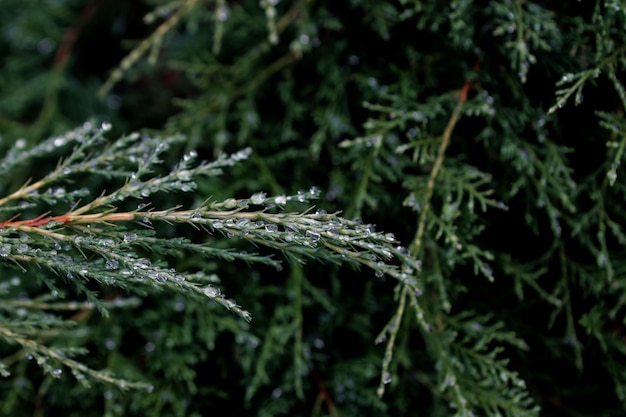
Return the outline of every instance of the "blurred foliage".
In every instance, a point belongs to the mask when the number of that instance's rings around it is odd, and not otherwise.
[[[10,375],[0,379],[1,412],[6,415],[145,415],[200,416],[218,410],[229,415],[260,415],[599,416],[623,415],[626,409],[624,290],[626,283],[623,159],[626,140],[624,73],[626,62],[626,4],[622,1],[559,2],[512,0],[477,1],[359,0],[344,1],[117,0],[5,0],[0,9],[0,148],[7,154],[18,145],[29,148],[92,119],[111,123],[115,135],[137,130],[164,137],[186,136],[162,158],[171,165],[192,148],[205,160],[250,147],[253,156],[219,176],[200,179],[193,194],[164,196],[158,207],[198,206],[207,200],[243,199],[260,192],[279,197],[318,187],[322,192],[316,208],[364,222],[363,230],[388,236],[422,266],[401,272],[420,280],[422,291],[409,291],[405,283],[369,269],[351,269],[315,256],[302,265],[291,257],[280,272],[270,265],[188,256],[170,259],[178,269],[220,274],[220,286],[252,315],[251,324],[208,303],[169,292],[143,295],[142,303],[109,310],[109,318],[87,314],[52,340],[53,346],[89,350],[77,356],[93,369],[107,369],[120,377],[153,383],[154,391],[121,390],[110,384],[93,384],[88,390],[67,373],[54,380],[9,344],[0,346],[0,357]],[[2,175],[3,196],[54,169],[60,155],[22,161]],[[47,293],[48,289],[3,266],[0,293],[28,298]],[[158,226],[159,234],[249,251],[250,244],[214,234]],[[274,252],[252,247],[263,256]],[[3,323],[11,315],[0,310]],[[101,184],[84,184],[100,191]]]

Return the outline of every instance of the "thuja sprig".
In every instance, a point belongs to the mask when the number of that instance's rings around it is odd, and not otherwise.
[[[148,199],[162,192],[191,192],[197,188],[196,179],[202,176],[217,176],[226,168],[246,159],[251,153],[250,149],[217,157],[213,162],[197,162],[197,152],[189,152],[169,170],[163,167],[162,156],[184,138],[180,136],[161,138],[132,134],[110,143],[103,138],[111,125],[88,123],[63,137],[50,139],[37,147],[51,151],[73,145],[71,152],[49,173],[0,198],[0,214],[6,217],[0,221],[0,261],[3,266],[34,274],[55,296],[64,297],[63,285],[69,281],[73,290],[84,296],[86,305],[106,316],[110,303],[104,301],[94,289],[93,282],[141,294],[147,291],[166,290],[214,301],[248,321],[251,314],[221,292],[218,275],[176,270],[166,260],[189,253],[230,261],[238,260],[265,264],[281,269],[281,261],[275,257],[215,246],[215,238],[237,239],[281,251],[288,259],[303,262],[308,258],[337,264],[341,263],[371,268],[377,276],[389,275],[417,293],[421,290],[415,276],[420,266],[391,234],[376,231],[374,226],[343,218],[337,213],[308,209],[296,213],[283,210],[289,204],[306,204],[319,196],[320,190],[315,187],[289,195],[268,196],[262,191],[245,198],[229,198],[222,201],[206,200],[196,208],[187,208],[177,205],[159,209]],[[91,370],[62,354],[63,349],[52,350],[39,341],[37,331],[24,333],[0,322],[0,334],[5,340],[31,350],[31,355],[46,359],[38,362],[68,366],[74,374],[111,382],[115,378]],[[182,237],[162,237],[153,226],[158,223],[193,227],[213,235],[213,239],[198,243]],[[16,145],[0,163],[0,170],[31,157],[45,156],[44,152],[22,149]],[[55,310],[50,303],[46,306],[24,303],[7,302],[3,308],[11,314],[15,309]],[[87,190],[82,182],[101,176],[107,186],[116,185],[111,190]],[[28,217],[19,210],[26,207],[30,211],[42,207],[39,213]],[[57,368],[45,370],[55,375]],[[59,213],[54,211],[62,207],[68,208]]]

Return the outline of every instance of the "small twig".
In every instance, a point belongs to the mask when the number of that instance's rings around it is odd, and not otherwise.
[[[428,216],[436,179],[443,164],[444,156],[450,141],[452,133],[457,122],[461,107],[467,99],[467,95],[471,86],[472,82],[468,79],[460,90],[458,100],[446,127],[444,131],[439,149],[438,155],[429,176],[427,183],[426,196],[424,200],[423,208],[420,214],[417,231],[414,239],[411,245],[411,253],[417,257],[422,245],[422,240],[425,229],[427,216]],[[474,68],[478,69],[478,61]]]
[[[326,389],[324,384],[318,373],[313,369],[312,374],[318,386],[319,394],[322,398],[327,406],[329,412],[332,417],[339,417],[339,414],[330,395]]]
[[[198,0],[187,0],[171,17],[160,25],[149,37],[145,39],[122,60],[120,64],[111,74],[107,80],[98,91],[98,97],[104,97],[123,76],[124,72],[131,68],[148,50],[156,44],[160,44],[160,39],[169,31],[178,24],[183,17],[195,6]]]
[[[57,69],[64,68],[70,57],[74,46],[82,29],[106,3],[110,2],[110,0],[94,0],[87,4],[74,25],[67,30],[64,35],[60,45],[55,55],[53,62],[53,68]]]
[[[73,48],[79,36],[81,31],[85,26],[94,16],[109,0],[94,0],[85,6],[82,12],[73,25],[66,31],[53,59],[52,72],[54,75],[54,81],[48,84],[47,90],[42,107],[33,126],[41,126],[53,116],[57,105],[57,94],[62,78],[62,74],[71,56]],[[32,135],[33,139],[38,135]]]

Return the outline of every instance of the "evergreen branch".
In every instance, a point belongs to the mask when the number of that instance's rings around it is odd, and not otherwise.
[[[404,285],[400,294],[398,306],[395,315],[376,338],[377,343],[381,342],[386,338],[385,334],[389,332],[389,338],[387,343],[383,360],[379,385],[377,391],[379,398],[383,397],[385,390],[385,386],[390,383],[392,379],[389,368],[393,358],[393,351],[396,339],[404,313],[405,305],[408,294],[408,286]]]
[[[515,262],[507,255],[503,255],[506,259],[500,264],[504,265],[504,274],[513,276],[515,279],[515,289],[519,300],[524,300],[522,284],[526,285],[533,289],[541,298],[556,307],[560,307],[562,305],[562,301],[555,294],[551,294],[544,289],[537,281],[541,276],[547,275],[548,269],[545,267],[537,266],[543,264],[543,259],[536,263],[522,265]]]
[[[411,245],[409,253],[417,258],[420,252],[422,239],[425,228],[426,219],[429,213],[430,203],[433,193],[436,178],[442,166],[445,152],[450,142],[451,136],[462,106],[467,99],[467,95],[471,84],[468,80],[461,89],[459,93],[459,98],[453,110],[452,114],[444,131],[439,149],[439,152],[429,176],[427,184],[426,195],[423,201],[424,205],[421,212],[417,232]],[[403,317],[406,300],[410,293],[410,289],[408,285],[404,284],[400,292],[398,307],[394,316],[380,333],[376,340],[380,342],[386,339],[385,333],[390,333],[389,340],[386,347],[382,367],[380,382],[377,392],[379,397],[383,396],[385,389],[385,385],[391,381],[391,377],[389,371],[389,366],[392,360],[396,337]],[[426,328],[423,313],[414,296],[411,296],[410,300],[411,304],[415,308],[418,320]],[[454,388],[459,398],[458,388]]]
[[[245,396],[245,401],[250,401],[262,383],[269,383],[269,376],[266,369],[273,353],[272,349],[274,345],[283,346],[287,343],[288,337],[292,334],[295,329],[295,322],[280,324],[284,320],[283,315],[285,315],[285,305],[274,310],[274,314],[270,322],[270,330],[266,333],[262,344],[262,348],[255,363],[255,367],[253,377],[251,383],[247,386]]]
[[[174,270],[162,259],[150,259],[142,256],[142,251],[168,256],[193,253],[230,260],[265,263],[281,269],[280,262],[269,257],[217,248],[209,242],[197,244],[183,238],[162,238],[152,231],[133,231],[132,225],[136,223],[150,226],[154,223],[180,224],[282,251],[288,258],[301,261],[305,257],[364,266],[373,269],[378,277],[387,274],[399,280],[407,291],[422,291],[413,276],[419,266],[403,247],[398,246],[393,234],[377,233],[373,226],[344,219],[336,213],[329,214],[323,210],[298,212],[274,212],[289,203],[305,203],[320,196],[317,187],[291,195],[268,196],[262,191],[243,199],[229,198],[223,201],[206,201],[193,210],[178,206],[160,210],[145,202],[147,197],[167,191],[189,192],[196,188],[195,178],[220,175],[222,169],[249,157],[250,149],[219,156],[213,162],[194,164],[196,153],[190,152],[168,172],[160,175],[161,155],[180,140],[179,136],[158,139],[132,134],[106,146],[98,153],[103,134],[110,126],[83,131],[84,137],[76,139],[79,145],[46,176],[0,199],[0,207],[29,199],[36,191],[42,200],[70,206],[63,214],[44,213],[24,220],[16,216],[0,221],[0,260],[23,271],[39,270],[38,278],[55,292],[60,293],[55,275],[68,278],[77,292],[85,296],[86,302],[49,303],[31,302],[28,307],[61,311],[83,307],[88,310],[97,309],[106,316],[112,304],[103,302],[88,282],[95,281],[131,292],[147,288],[153,291],[166,290],[212,300],[249,322],[251,315],[231,299],[227,299],[215,284],[216,276]],[[93,175],[125,181],[120,185],[86,202],[76,200],[76,193],[64,188],[77,175],[90,170]],[[109,376],[89,369],[77,362],[52,353],[44,345],[34,344],[35,353],[70,367],[78,377],[91,376],[106,382],[114,381]],[[302,369],[302,313],[296,312],[293,324],[296,331],[294,365]],[[143,201],[135,211],[122,210],[120,205],[130,199]],[[25,303],[7,303],[3,308],[13,311]],[[25,342],[13,333],[4,334],[22,346]],[[303,395],[302,383],[296,379],[296,391]],[[140,386],[118,381],[119,386]],[[31,158],[39,152],[23,151]],[[302,284],[294,283],[301,294]]]
[[[410,246],[410,251],[415,257],[419,256],[422,244],[423,235],[425,230],[427,217],[430,210],[431,199],[434,191],[435,181],[443,164],[444,155],[448,146],[462,106],[467,99],[467,95],[471,85],[471,81],[467,81],[461,89],[459,93],[459,97],[444,131],[441,140],[437,157],[431,170],[428,179],[426,189],[426,194],[423,200],[423,206],[421,211],[415,236]]]
[[[364,200],[367,194],[367,188],[373,174],[373,162],[379,155],[383,140],[383,136],[380,134],[376,134],[364,139],[371,143],[372,149],[368,156],[368,160],[363,173],[358,184],[357,189],[351,209],[350,214],[351,217],[356,217],[360,218]],[[342,144],[344,146],[348,145]]]
[[[212,54],[218,55],[220,51],[221,47],[223,34],[224,30],[224,22],[227,18],[229,12],[225,0],[216,0],[214,15],[214,20],[216,23],[213,38]]]
[[[290,279],[294,294],[294,329],[295,327],[293,359],[294,367],[294,390],[298,398],[304,398],[303,377],[307,373],[303,358],[304,354],[303,349],[303,328],[304,324],[303,313],[303,296],[302,292],[303,288],[302,284],[304,279],[302,270],[300,265],[294,263],[292,266]]]
[[[144,54],[151,48],[158,49],[162,43],[163,37],[179,23],[183,17],[189,13],[199,0],[185,0],[183,4],[179,7],[177,11],[164,22],[148,37],[142,41],[120,62],[119,66],[112,71],[106,82],[102,85],[98,91],[98,96],[102,98],[107,95],[114,85],[120,81],[128,70],[139,61]]]
[[[91,0],[83,9],[73,25],[65,31],[63,37],[54,57],[51,71],[53,75],[52,81],[47,83],[45,96],[40,110],[35,121],[32,122],[33,130],[43,130],[46,124],[50,123],[58,108],[58,97],[64,81],[64,72],[71,56],[73,48],[86,24],[90,22],[101,8],[107,4],[108,0]]]
[[[575,104],[578,105],[583,101],[582,90],[586,83],[592,78],[596,78],[601,74],[605,67],[610,66],[617,60],[623,56],[626,51],[626,46],[623,46],[611,54],[605,57],[592,68],[576,73],[567,73],[556,83],[557,87],[564,87],[556,91],[556,103],[548,111],[549,115],[565,105],[570,97],[575,93]],[[608,70],[610,75],[612,70]],[[618,87],[617,92],[621,91]],[[570,82],[571,86],[567,86]]]
[[[290,51],[279,58],[262,71],[260,72],[251,80],[241,88],[235,91],[235,96],[245,94],[255,90],[257,88],[265,81],[274,74],[278,72],[300,58],[297,53]]]
[[[619,416],[626,410],[626,327],[621,324],[626,310],[625,210],[626,183],[620,180],[625,149],[626,2],[600,0],[574,5],[536,0],[451,1],[447,4],[414,1],[282,2],[275,0],[143,0],[113,4],[107,0],[91,0],[76,8],[76,2],[7,0],[0,12],[3,30],[0,34],[0,268],[0,414],[19,417],[67,412],[82,415],[202,415],[219,405],[236,415],[399,415],[528,417],[559,412],[583,416]],[[76,130],[41,141],[44,134],[61,132],[94,112],[128,130],[142,125],[165,135],[131,134],[110,142],[105,137],[110,124],[88,122]],[[100,99],[93,91],[116,50],[100,51],[102,39],[134,43],[105,77]],[[106,377],[158,381],[151,395],[136,390],[122,393]],[[249,146],[261,152],[245,165],[221,151]],[[177,161],[173,151],[199,147],[216,160],[201,163],[193,150]],[[467,54],[480,55],[481,69],[463,80]],[[311,202],[320,194],[307,189],[311,178],[328,188],[326,203]],[[347,220],[357,216],[394,231],[411,249],[371,225]],[[553,117],[545,113],[584,99],[586,104]],[[557,80],[554,102],[544,108],[550,80]],[[472,271],[489,279],[501,274],[495,285],[472,279]],[[378,335],[370,331],[387,314]],[[128,77],[135,81],[112,93]],[[247,401],[236,401],[243,385]],[[311,205],[328,205],[330,214]],[[414,212],[412,232],[405,226]]]
[[[576,333],[576,324],[574,320],[572,307],[573,301],[571,296],[569,279],[568,278],[568,262],[562,245],[558,250],[561,272],[562,285],[564,289],[564,296],[563,305],[565,309],[566,321],[567,342],[574,349],[575,363],[577,369],[582,370],[583,366],[582,345]]]
[[[69,368],[77,379],[85,384],[89,384],[87,377],[94,379],[98,381],[111,384],[116,386],[123,390],[130,389],[142,389],[151,392],[154,386],[146,383],[129,381],[112,376],[106,371],[99,371],[92,369],[77,361],[69,358],[67,354],[71,354],[71,350],[55,348],[50,348],[9,329],[0,324],[0,337],[9,342],[19,344],[25,351],[27,357],[34,358],[38,364],[47,373],[55,378],[59,378],[63,373],[61,366],[65,366]]]
[[[3,299],[0,309],[10,310],[14,310],[17,308],[24,308],[36,310],[41,310],[62,311],[93,310],[96,308],[96,304],[87,302],[78,302],[74,301],[60,302],[49,302],[45,300],[15,299]],[[110,301],[103,301],[102,303],[105,308],[121,308],[136,307],[141,304],[141,300],[136,297],[132,297],[124,298],[120,297]]]
[[[614,155],[606,175],[610,186],[613,187],[617,179],[617,171],[621,163],[624,152],[626,148],[626,134],[623,133],[626,131],[626,124],[620,112],[613,114],[599,111],[595,113],[600,117],[600,125],[612,134],[612,140],[607,142],[606,146],[611,152]],[[622,100],[625,106],[626,104],[626,96]],[[617,79],[613,81],[617,84]]]

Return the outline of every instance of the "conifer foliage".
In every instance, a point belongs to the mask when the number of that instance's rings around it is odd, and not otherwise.
[[[517,0],[424,2],[416,1],[145,0],[133,2],[97,0],[6,0],[0,12],[0,415],[202,416],[225,409],[227,415],[292,416],[405,415],[452,416],[612,416],[626,413],[624,298],[625,190],[621,167],[626,141],[624,71],[626,63],[626,4],[618,1],[554,2]]]

